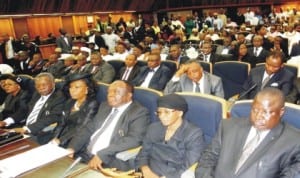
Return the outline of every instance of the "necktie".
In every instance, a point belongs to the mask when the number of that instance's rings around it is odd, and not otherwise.
[[[98,69],[98,66],[93,66],[93,68],[91,72],[91,74],[93,74],[97,73]]]
[[[242,153],[237,165],[236,170],[235,172],[239,172],[238,171],[241,167],[251,154],[257,147],[259,143],[260,139],[260,133],[257,129],[255,135],[244,147]]]
[[[114,108],[113,108],[112,112],[108,115],[104,123],[103,122],[103,126],[99,129],[98,129],[92,139],[91,139],[87,148],[90,152],[97,141],[98,139],[101,135],[112,122],[116,115],[117,115],[118,111],[118,109]]]
[[[207,62],[208,62],[208,56],[206,55],[204,55],[204,61]]]
[[[45,97],[42,96],[35,105],[33,109],[27,118],[26,123],[26,125],[32,124],[32,123],[36,122],[37,118],[38,115],[40,111],[45,103]]]
[[[200,93],[200,90],[199,83],[195,82],[195,91],[196,93]]]
[[[261,90],[262,90],[269,81],[271,79],[270,76],[268,76],[262,81]]]
[[[127,67],[123,75],[122,80],[127,80],[129,72],[129,69]]]
[[[257,58],[258,54],[258,48],[256,46],[254,49],[254,54]]]

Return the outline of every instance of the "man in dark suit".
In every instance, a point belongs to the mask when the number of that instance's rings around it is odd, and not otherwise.
[[[59,31],[61,35],[61,36],[56,39],[56,43],[57,47],[61,48],[62,49],[62,53],[71,53],[72,47],[72,39],[71,37],[67,35],[67,33],[65,29],[60,28]]]
[[[14,70],[16,74],[30,74],[29,64],[31,60],[27,51],[19,51],[17,56],[18,56],[16,61],[15,62]]]
[[[26,125],[22,128],[16,128],[15,130],[22,133],[27,133],[33,136],[34,139],[41,144],[47,143],[52,137],[53,130],[51,130],[51,124],[57,123],[61,119],[62,115],[62,110],[65,100],[65,95],[59,90],[55,90],[55,86],[54,77],[49,73],[39,73],[35,78],[35,82],[36,92],[33,96],[28,105],[29,110],[28,114],[25,118],[26,118]]]
[[[94,118],[79,132],[69,144],[69,149],[80,156],[86,161],[87,161],[90,167],[94,169],[101,169],[102,167],[115,167],[122,170],[127,170],[130,168],[127,162],[119,160],[115,157],[116,153],[139,146],[141,143],[146,130],[146,128],[149,122],[149,114],[146,108],[145,108],[137,102],[133,100],[133,86],[124,81],[118,80],[109,85],[107,97],[107,102],[101,103],[98,112]]]
[[[179,44],[173,44],[170,48],[170,52],[166,59],[168,60],[172,60],[176,62],[178,67],[179,67],[179,65],[183,64],[190,59],[189,58],[188,56],[182,56],[182,54],[181,49]]]
[[[199,60],[189,60],[187,63],[183,64],[173,77],[167,84],[164,90],[164,93],[167,94],[178,92],[192,92],[209,94],[224,98],[224,92],[221,78],[204,71],[201,65],[198,61]],[[199,88],[199,91],[197,91],[197,88]]]
[[[128,54],[125,60],[125,66],[123,66],[120,70],[118,74],[117,79],[119,79],[131,82],[139,73],[140,72],[140,68],[137,64],[137,57],[135,55],[131,54]]]
[[[222,120],[218,131],[209,147],[203,153],[199,161],[199,166],[196,171],[196,178],[244,178],[255,177],[260,178],[291,177],[295,178],[300,176],[300,144],[299,140],[300,134],[299,130],[280,120],[285,111],[284,102],[285,102],[284,95],[280,90],[273,88],[267,88],[258,93],[253,102],[250,116],[250,120],[246,119],[230,119]]]
[[[259,66],[251,70],[249,75],[248,78],[243,85],[242,91],[240,95],[242,97],[239,99],[253,99],[256,94],[262,89],[266,87],[274,87],[280,89],[286,96],[291,92],[293,85],[293,81],[296,76],[287,69],[284,66],[282,57],[283,57],[281,52],[277,51],[273,51],[271,52],[270,52],[266,59],[266,62],[264,66]]]
[[[220,60],[220,56],[214,53],[213,50],[212,43],[210,42],[204,41],[201,48],[200,45],[199,47],[201,50],[201,54],[196,58],[199,60],[206,61],[204,62],[209,62],[213,64],[216,62],[218,62]]]
[[[263,48],[263,37],[259,35],[255,35],[253,38],[253,47],[249,48],[248,51],[249,58],[251,59],[250,63],[252,68],[256,66],[257,63],[264,63],[266,61],[266,57],[268,56],[269,51]]]
[[[165,66],[161,65],[161,59],[159,54],[150,54],[148,57],[147,66],[142,67],[140,72],[138,76],[132,81],[133,85],[138,86],[150,88],[162,91],[165,87],[166,83],[170,80],[171,76],[171,72],[169,68]]]

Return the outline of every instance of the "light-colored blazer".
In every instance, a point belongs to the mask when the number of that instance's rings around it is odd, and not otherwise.
[[[212,74],[203,71],[204,83],[204,93],[214,95],[219,97],[224,98],[224,92],[221,78]],[[193,92],[193,83],[191,79],[190,80],[186,74],[185,74],[180,77],[179,81],[174,82],[171,80],[168,82],[163,93],[168,94],[176,92]]]

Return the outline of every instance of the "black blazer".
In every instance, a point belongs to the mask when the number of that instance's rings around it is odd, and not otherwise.
[[[65,95],[59,90],[55,90],[51,95],[43,106],[38,115],[37,118],[36,122],[35,122],[31,124],[27,125],[32,135],[37,135],[37,136],[41,133],[43,129],[52,124],[60,121],[62,116],[62,109],[65,103]],[[40,94],[36,92],[32,98],[28,105],[29,109],[29,111],[27,117],[28,117],[31,112],[32,111],[34,106],[41,96]]]
[[[252,68],[256,66],[257,63],[262,63],[266,62],[266,57],[268,56],[269,52],[269,51],[263,48],[259,55],[257,56],[254,55],[254,47],[250,47],[252,48],[249,48],[247,54],[248,54],[250,59],[252,60],[250,61],[249,61],[251,65]]]
[[[89,121],[93,119],[98,110],[99,104],[94,98],[89,98],[79,107],[81,108],[77,111],[71,112],[72,108],[74,105],[76,101],[72,99],[69,99],[66,103],[64,108],[62,112],[62,119],[61,119],[57,128],[55,132],[56,137],[60,139],[60,145],[63,147],[67,147],[69,142],[74,136],[77,133],[81,132],[81,130]]]
[[[14,121],[16,126],[24,123],[25,121],[26,115],[28,112],[28,106],[27,108],[28,103],[31,98],[32,95],[27,91],[25,90],[20,90],[20,91],[16,96],[10,95],[12,94],[7,95],[7,96],[4,102],[5,106],[5,107],[1,114],[1,120],[3,120],[9,117],[11,117]]]
[[[136,78],[140,71],[140,66],[136,65],[135,65],[131,71],[127,79],[127,81],[128,81],[130,82]],[[126,66],[123,66],[119,71],[118,76],[117,74],[117,79],[120,79],[121,80],[126,70]]]
[[[162,91],[165,87],[167,83],[170,79],[172,76],[171,72],[169,68],[163,65],[160,65],[160,66],[155,73],[150,81],[149,86],[148,88],[152,88],[153,89]],[[142,67],[140,72],[138,76],[132,81],[133,85],[138,86],[140,86],[144,81],[146,77],[150,70],[151,69],[147,66],[143,66],[145,67]]]
[[[250,73],[247,79],[243,85],[242,91],[241,95],[245,95],[243,93],[247,92],[250,88],[256,85],[256,86],[243,97],[240,99],[253,99],[257,93],[261,90],[263,75],[264,75],[265,67],[263,66],[258,66],[250,71]],[[275,73],[265,86],[266,87],[274,87],[280,89],[284,94],[286,97],[292,91],[293,83],[295,77],[291,72],[284,68],[283,68],[276,73]]]

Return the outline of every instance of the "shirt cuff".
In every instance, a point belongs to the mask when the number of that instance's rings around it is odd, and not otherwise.
[[[30,133],[31,133],[30,129],[26,126],[23,126],[24,131],[25,129],[25,134]]]
[[[6,127],[7,127],[15,123],[13,118],[9,117],[5,119],[4,122],[6,123]]]
[[[173,76],[171,80],[173,81],[171,82],[178,82],[180,78],[180,77]]]

